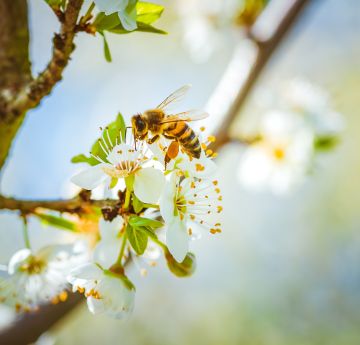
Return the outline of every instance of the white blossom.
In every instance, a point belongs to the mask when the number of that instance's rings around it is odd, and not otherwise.
[[[99,164],[89,167],[72,177],[71,181],[75,184],[84,189],[93,190],[104,182],[110,184],[111,179],[125,179],[131,176],[134,176],[134,193],[140,200],[146,203],[155,203],[158,201],[165,182],[164,175],[160,170],[150,166],[143,166],[148,163],[148,159],[145,155],[144,147],[140,142],[135,150],[135,144],[117,144],[112,147],[104,140],[99,142],[106,156],[106,161],[97,156],[92,156],[98,160]]]
[[[72,284],[74,292],[75,291],[83,292],[87,299],[87,304],[91,313],[96,314],[104,313],[109,316],[118,319],[124,318],[132,312],[134,307],[135,289],[131,282],[123,275],[114,273],[108,270],[104,270],[94,263],[88,263],[75,268],[68,277],[68,281]]]
[[[65,300],[67,296],[66,290],[68,286],[66,277],[73,266],[84,262],[87,258],[87,253],[82,246],[62,245],[52,245],[41,248],[38,252],[34,253],[29,249],[22,249],[15,253],[10,260],[7,268],[7,272],[1,272],[0,285],[0,300],[9,305],[14,307],[19,311],[25,311],[37,308],[40,305],[50,301],[54,303]]]
[[[304,79],[297,78],[286,83],[282,91],[283,106],[288,108],[292,111],[299,113],[299,115],[304,117],[305,119],[313,129],[317,136],[337,135],[344,129],[344,121],[341,115],[332,108],[330,97],[325,91],[318,86]]]
[[[194,227],[201,227],[207,229],[212,233],[220,232],[220,223],[212,221],[212,215],[222,211],[220,190],[217,185],[217,181],[188,178],[181,179],[176,173],[172,173],[165,186],[164,191],[160,199],[160,211],[167,227],[166,238],[166,242],[170,252],[178,262],[182,262],[188,252],[189,244],[189,240],[194,230]]]
[[[313,145],[314,135],[303,119],[290,112],[272,111],[264,115],[263,122],[260,131],[260,140],[246,149],[241,159],[238,171],[238,176],[240,181],[245,187],[259,190],[268,189],[272,192],[280,194],[287,192],[302,181],[309,168],[313,153]]]
[[[167,171],[171,171],[176,170],[182,172],[185,176],[189,176],[199,178],[208,178],[212,176],[217,169],[217,167],[210,154],[208,156],[202,148],[200,158],[190,157],[180,149],[177,157],[173,159],[167,164],[166,169]],[[148,146],[153,155],[153,159],[159,162],[164,169],[165,165],[165,158],[167,149],[172,141],[161,138],[162,139],[155,143]],[[205,142],[202,146],[206,147]]]

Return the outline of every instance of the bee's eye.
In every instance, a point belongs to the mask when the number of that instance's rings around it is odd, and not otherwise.
[[[146,126],[144,122],[141,118],[138,118],[137,121],[136,125],[137,129],[137,130],[141,132],[145,130]]]

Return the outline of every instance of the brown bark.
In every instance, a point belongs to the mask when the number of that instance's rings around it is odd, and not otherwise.
[[[30,109],[36,107],[45,96],[49,94],[58,81],[62,79],[62,73],[68,62],[71,54],[75,47],[73,42],[76,32],[79,13],[84,0],[69,0],[68,4],[63,15],[61,15],[62,21],[60,32],[54,36],[52,57],[49,63],[42,73],[36,78],[32,80],[28,56],[29,35],[28,30],[27,5],[26,0],[0,0],[0,7],[0,121],[0,170],[5,162],[12,142],[25,117],[26,112]]]
[[[32,80],[28,49],[29,43],[28,20],[28,9],[26,0],[2,0],[0,3],[0,96],[0,169],[4,162],[12,140],[23,120],[24,114],[20,112],[13,116],[9,116],[6,110],[9,100],[13,98],[19,91],[25,85]]]
[[[119,204],[119,200],[88,200],[84,199],[81,195],[77,197],[71,199],[59,200],[21,200],[12,198],[8,198],[0,195],[0,209],[12,210],[16,210],[20,211],[23,215],[36,213],[36,209],[46,209],[55,211],[81,215],[81,214],[89,212],[89,207],[93,207],[92,206],[101,208],[106,207],[114,207]]]

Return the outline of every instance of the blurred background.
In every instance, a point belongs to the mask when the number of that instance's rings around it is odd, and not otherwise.
[[[360,154],[360,112],[359,84],[360,80],[360,3],[356,0],[314,0],[308,5],[293,29],[276,52],[249,98],[233,131],[237,131],[252,113],[258,89],[265,89],[295,77],[303,77],[319,85],[330,94],[334,108],[344,116],[346,124],[340,145],[331,153],[322,156],[313,172],[299,188],[289,195],[278,196],[265,192],[254,193],[241,187],[237,179],[237,170],[243,147],[235,144],[224,147],[219,154],[219,178],[222,182],[224,206],[222,234],[191,243],[198,260],[197,272],[190,278],[180,279],[171,275],[162,261],[143,278],[134,266],[129,275],[137,287],[136,307],[133,316],[125,323],[90,314],[84,303],[78,306],[40,339],[38,344],[167,344],[360,344]],[[80,34],[76,41],[77,48],[61,82],[39,108],[31,111],[19,133],[1,180],[1,193],[22,198],[51,198],[71,196],[74,191],[69,180],[78,167],[70,163],[70,158],[81,152],[87,152],[100,126],[112,121],[118,110],[128,119],[133,115],[157,104],[172,91],[184,84],[191,83],[194,87],[179,107],[183,109],[204,107],[230,61],[236,40],[241,39],[220,26],[207,49],[189,46],[184,36],[183,6],[180,1],[163,2],[166,10],[158,26],[168,31],[168,36],[140,33],[118,36],[107,35],[114,60],[109,65],[103,57],[102,41],[98,38]],[[49,59],[51,51],[51,37],[59,25],[43,0],[31,0],[30,5],[31,52],[34,71],[41,71]],[[0,215],[0,263],[6,263],[13,252],[22,247],[21,222],[13,213],[3,211]],[[72,241],[69,235],[40,225],[36,220],[30,220],[30,237],[35,249],[49,243]],[[1,307],[0,325],[5,326],[14,316],[6,307]],[[213,118],[214,123],[222,120]]]

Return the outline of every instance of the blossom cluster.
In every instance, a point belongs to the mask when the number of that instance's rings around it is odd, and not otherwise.
[[[245,150],[241,158],[238,170],[239,180],[244,187],[257,190],[268,190],[276,194],[282,194],[287,193],[303,182],[307,174],[312,170],[317,157],[322,153],[333,149],[339,140],[339,137],[344,125],[342,116],[333,109],[330,103],[329,97],[322,89],[305,80],[295,79],[286,84],[276,92],[265,92],[261,98],[262,103],[260,119],[257,123],[253,142]]]
[[[118,115],[116,120],[101,130],[101,136],[93,145],[89,156],[81,155],[74,157],[73,161],[86,163],[87,167],[74,175],[70,181],[80,188],[91,191],[100,187],[107,191],[116,191],[117,198],[109,200],[109,204],[101,209],[91,208],[85,222],[97,223],[94,243],[77,249],[71,245],[56,245],[43,248],[36,252],[28,248],[22,249],[13,256],[0,279],[0,297],[3,302],[14,307],[18,310],[33,310],[43,303],[64,301],[70,288],[84,294],[89,310],[95,314],[104,313],[115,318],[122,318],[130,313],[134,307],[135,287],[128,277],[126,270],[128,261],[134,261],[136,268],[145,263],[152,266],[162,251],[171,272],[180,277],[191,275],[195,268],[195,257],[189,250],[190,239],[198,238],[202,233],[215,234],[222,232],[218,217],[222,209],[221,203],[222,198],[217,180],[213,177],[217,167],[213,161],[214,153],[206,147],[216,139],[211,136],[201,143],[202,150],[199,158],[194,158],[180,148],[177,156],[165,164],[166,151],[173,140],[162,137],[153,143],[145,139],[139,140],[135,139],[131,131],[127,131],[122,115]],[[77,222],[83,226],[85,220],[81,219]],[[141,274],[147,273],[142,267]]]
[[[245,33],[254,22],[266,5],[267,0],[215,0],[211,1],[203,0],[177,0],[176,4],[183,29],[183,41],[186,48],[189,52],[194,60],[198,62],[203,62],[209,59],[210,56],[217,51],[221,52],[225,41],[231,45],[239,39],[239,35],[246,39]]]

